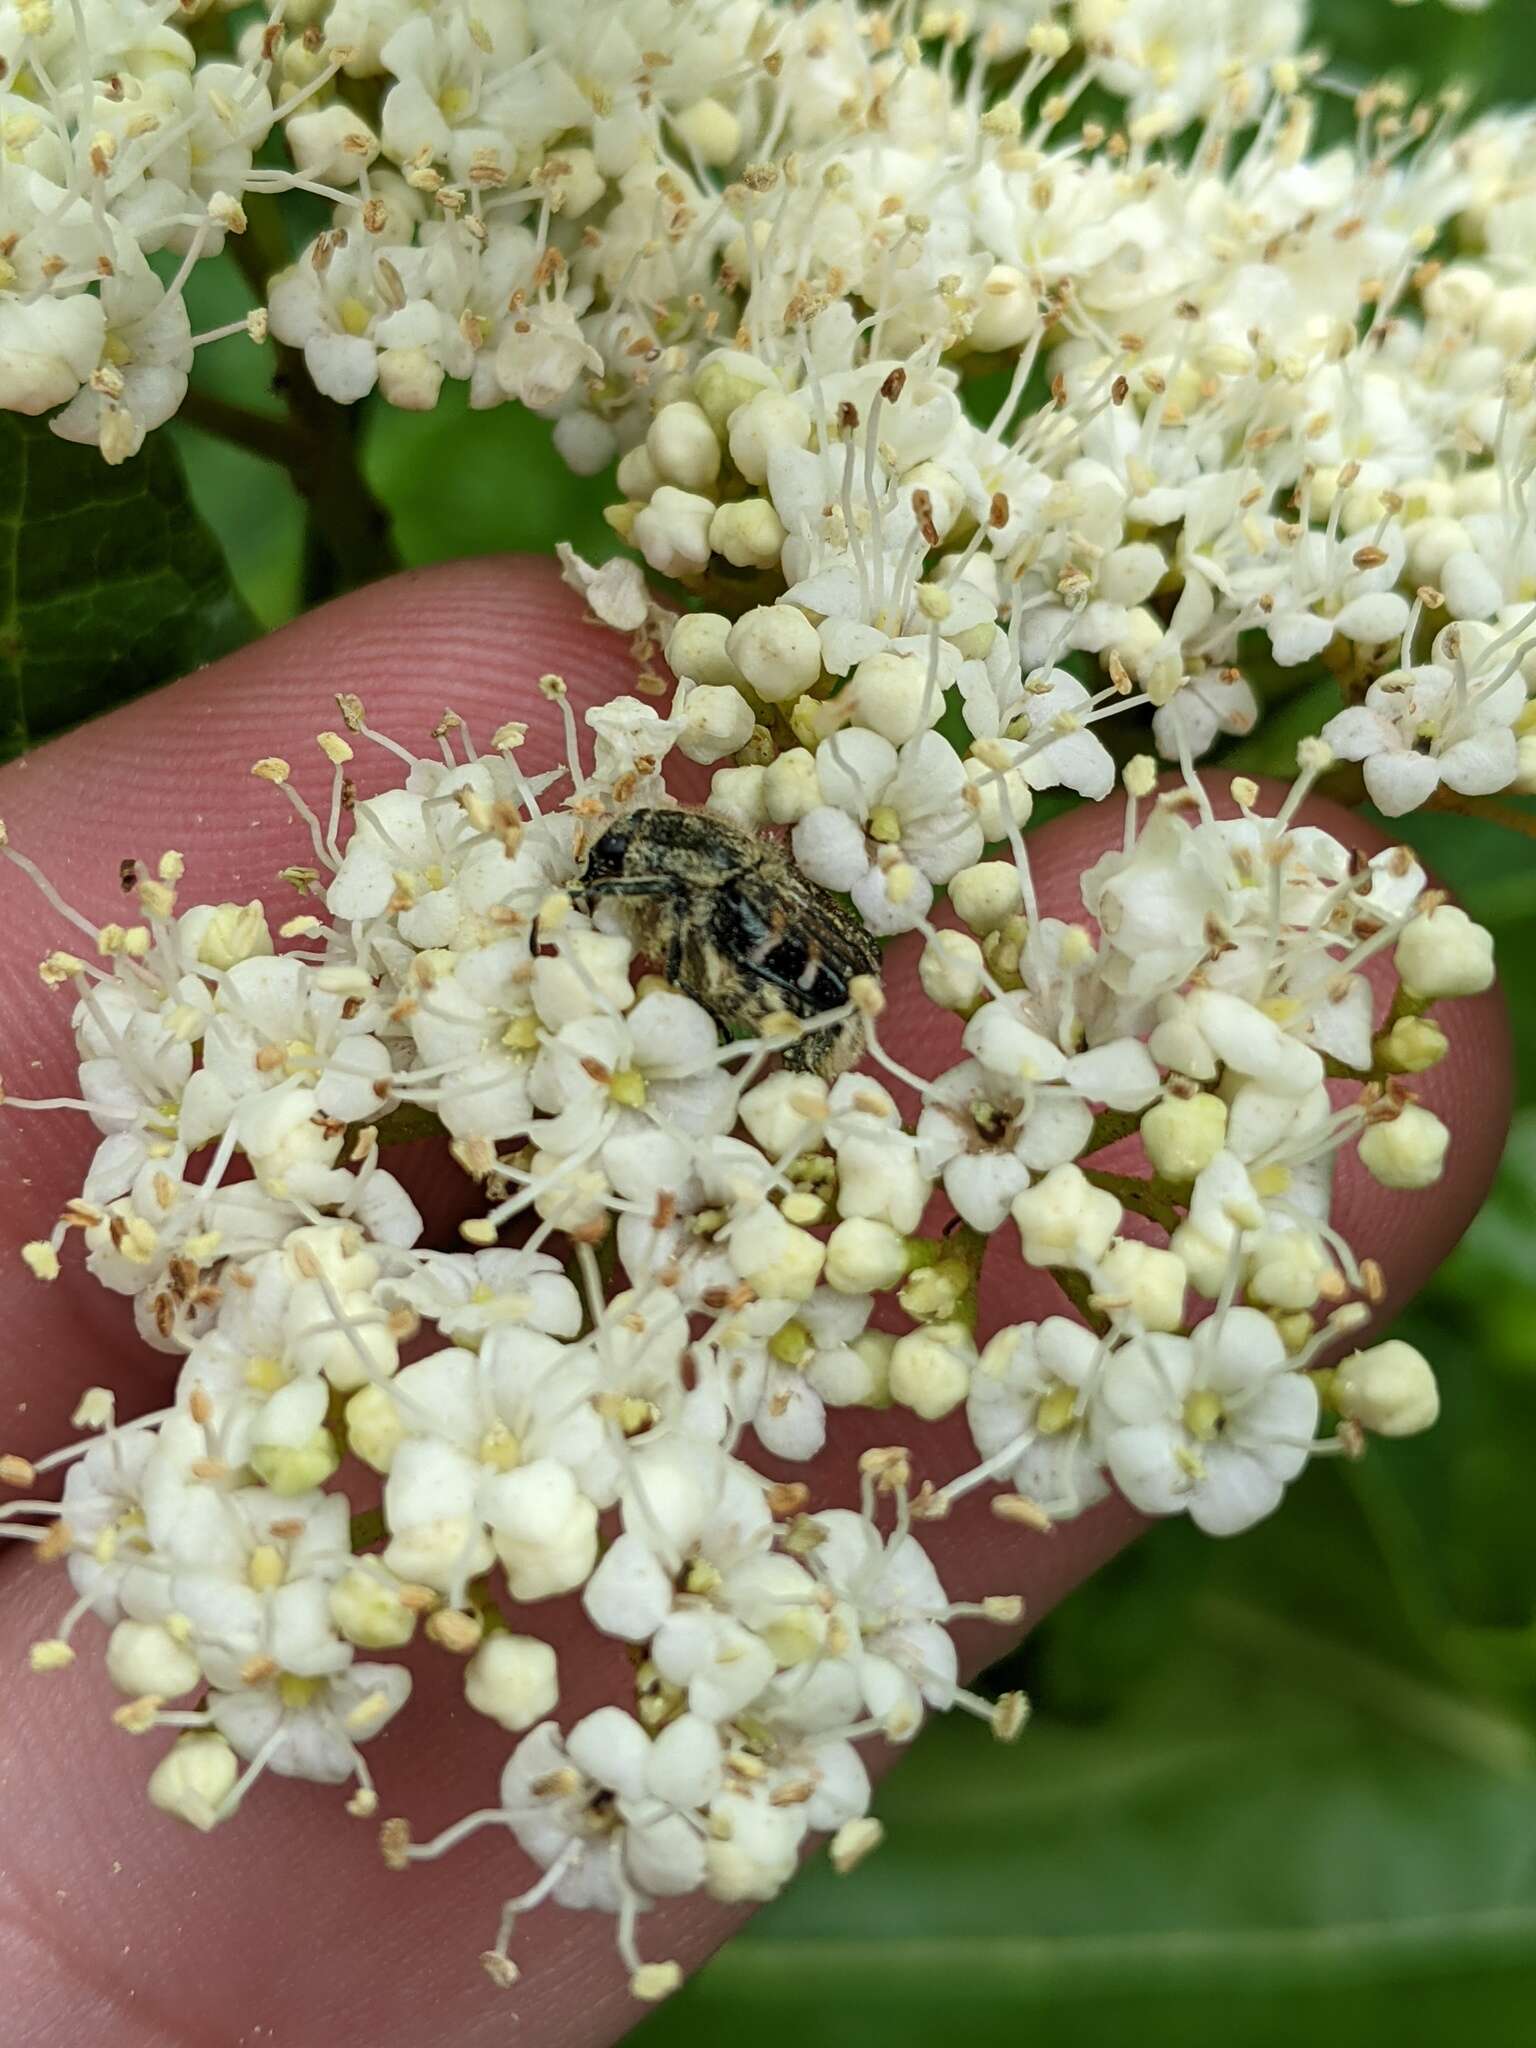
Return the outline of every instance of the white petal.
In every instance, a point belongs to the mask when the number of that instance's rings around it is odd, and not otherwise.
[[[1387,816],[1402,816],[1426,801],[1438,786],[1440,778],[1439,762],[1432,756],[1405,751],[1401,753],[1373,755],[1365,761],[1364,779],[1371,801]]]
[[[868,873],[869,861],[862,827],[844,811],[825,806],[810,813],[793,828],[792,841],[794,856],[805,875],[822,886],[847,892]]]
[[[1515,778],[1518,768],[1517,743],[1513,732],[1507,726],[1484,726],[1481,730],[1443,750],[1439,762],[1442,780],[1452,789],[1463,795],[1492,794],[1507,787]]]

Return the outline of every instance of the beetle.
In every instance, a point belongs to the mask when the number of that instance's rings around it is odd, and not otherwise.
[[[804,876],[783,847],[713,815],[674,807],[640,807],[616,817],[592,843],[576,893],[593,904],[613,901],[634,941],[663,964],[667,979],[707,1010],[726,1035],[752,1031],[776,1013],[809,1019],[846,1005],[854,978],[879,973],[880,952],[873,936],[831,894]],[[863,1019],[857,1013],[785,1044],[785,1065],[832,1078],[857,1062],[865,1043]]]

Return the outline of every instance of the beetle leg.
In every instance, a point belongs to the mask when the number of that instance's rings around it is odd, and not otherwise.
[[[583,888],[579,893],[590,898],[601,898],[605,896],[677,896],[682,892],[675,879],[662,875],[605,880]]]

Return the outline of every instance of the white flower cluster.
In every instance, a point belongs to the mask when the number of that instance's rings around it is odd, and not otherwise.
[[[1536,273],[1527,199],[1536,133],[1524,112],[1473,122],[1383,84],[1360,91],[1355,140],[1320,150],[1301,0],[1068,0],[930,11],[908,31],[834,0],[792,9],[757,0],[605,0],[577,10],[548,0],[278,0],[221,55],[198,55],[171,0],[4,0],[0,7],[0,399],[121,460],[181,404],[195,343],[181,293],[190,267],[231,240],[262,275],[248,212],[294,192],[329,202],[333,215],[241,326],[300,350],[322,394],[429,409],[452,379],[482,408],[514,399],[550,417],[563,455],[587,474],[621,457],[613,523],[655,570],[730,604],[689,623],[678,671],[699,688],[689,735],[698,759],[736,755],[766,711],[806,746],[851,719],[898,750],[864,748],[851,771],[800,761],[751,802],[799,822],[816,864],[893,930],[967,849],[933,840],[936,749],[919,741],[958,687],[990,805],[1028,802],[1019,785],[1100,791],[1105,765],[1081,726],[1140,696],[1167,758],[1193,757],[1255,722],[1254,651],[1283,670],[1326,660],[1347,700],[1326,736],[1385,810],[1536,785],[1536,736],[1525,691],[1536,568],[1529,501],[1536,419]],[[961,410],[964,379],[1002,371],[985,421]],[[1074,114],[1089,86],[1123,103],[1120,126]],[[1102,666],[1109,682],[1093,697],[1063,662]],[[168,280],[147,259],[164,249],[183,259]]]
[[[559,677],[541,681],[568,734],[564,766],[528,773],[515,722],[480,749],[451,713],[418,758],[341,697],[328,800],[311,810],[284,759],[257,762],[307,835],[292,915],[181,901],[181,857],[124,869],[135,921],[98,928],[0,840],[77,934],[41,971],[75,1000],[79,1095],[4,1104],[86,1114],[101,1136],[83,1186],[25,1258],[49,1282],[72,1244],[180,1372],[165,1411],[120,1422],[110,1390],[87,1390],[71,1450],[0,1458],[0,1530],[67,1568],[75,1599],[32,1663],[63,1668],[84,1615],[102,1619],[124,1729],[176,1733],[149,1777],[155,1805],[211,1829],[267,1771],[354,1786],[353,1812],[380,1810],[363,1746],[407,1704],[402,1649],[417,1632],[462,1661],[467,1701],[515,1738],[497,1802],[424,1845],[386,1819],[382,1850],[400,1868],[503,1825],[544,1872],[505,1912],[485,1967],[510,1984],[516,1919],[545,1900],[610,1912],[637,1996],[670,1991],[677,1967],[641,1957],[638,1917],[663,1897],[770,1898],[818,1831],[847,1868],[878,1840],[861,1744],[911,1739],[930,1708],[966,1707],[1011,1737],[1025,1706],[964,1689],[952,1620],[1017,1621],[1018,1598],[951,1599],[922,1532],[984,1486],[1000,1519],[1037,1532],[1110,1494],[1228,1535],[1269,1514],[1311,1453],[1427,1427],[1439,1398],[1428,1363],[1397,1341],[1329,1362],[1385,1294],[1372,1246],[1345,1241],[1332,1197],[1341,1152],[1393,1190],[1433,1186],[1451,1135],[1414,1090],[1449,1044],[1431,1006],[1492,984],[1492,945],[1401,847],[1369,858],[1302,818],[1319,776],[1352,773],[1383,811],[1535,787],[1533,124],[1511,114],[1467,128],[1382,86],[1361,94],[1354,142],[1317,153],[1298,0],[1050,0],[890,20],[840,4],[280,1],[221,59],[198,55],[168,0],[0,0],[0,399],[121,460],[181,403],[194,343],[181,297],[188,272],[287,191],[324,199],[334,216],[243,326],[300,351],[323,394],[431,407],[446,379],[544,412],[576,469],[618,468],[611,526],[692,608],[663,611],[633,559],[563,565],[595,615],[671,666],[670,705],[623,695],[575,719]],[[1257,645],[1278,670],[1326,663],[1344,697],[1287,792],[1200,783],[1194,759],[1255,722]],[[1041,909],[1024,829],[1040,791],[1111,801],[1124,790],[1065,917]],[[538,1607],[577,1594],[595,1634],[633,1647],[634,1694],[562,1726],[562,1674]],[[446,1250],[386,1158],[424,1133],[443,1137],[481,1202]],[[839,1408],[892,1413],[845,1493],[813,1467]],[[1104,720],[1140,709],[1177,775],[1102,739]],[[964,1412],[976,1460],[937,1470],[922,1427]],[[352,762],[364,742],[394,757],[397,785],[359,799]],[[1011,1322],[1028,1268],[1056,1281],[1063,1313]],[[913,987],[887,1008],[877,941],[904,936]],[[713,770],[702,811],[668,794],[672,755]],[[1119,96],[1122,126],[1072,120],[1089,86]],[[1001,373],[983,421],[961,403],[969,378]],[[62,1466],[62,1501],[27,1491]]]
[[[1037,1530],[1119,1489],[1138,1506],[1230,1533],[1268,1513],[1316,1445],[1320,1354],[1365,1320],[1381,1274],[1330,1222],[1333,1161],[1345,1145],[1388,1187],[1431,1185],[1449,1135],[1404,1082],[1446,1050],[1427,1006],[1489,985],[1490,945],[1400,848],[1367,862],[1293,815],[1328,754],[1316,741],[1278,811],[1242,782],[1224,819],[1196,780],[1156,795],[1152,761],[1131,763],[1123,833],[1082,879],[1078,922],[1041,915],[1015,810],[961,775],[904,809],[938,735],[851,729],[809,761],[828,780],[793,832],[807,870],[834,881],[835,819],[912,863],[940,845],[958,926],[922,925],[926,998],[965,1017],[962,1063],[927,1076],[891,1050],[879,981],[853,975],[840,1010],[807,1014],[740,995],[773,964],[727,864],[700,890],[715,938],[698,954],[694,896],[639,864],[616,880],[593,858],[617,820],[632,837],[684,816],[739,854],[741,826],[672,808],[662,771],[694,727],[631,696],[589,710],[584,744],[558,678],[543,679],[568,726],[567,766],[529,776],[514,723],[483,754],[451,713],[426,759],[373,732],[355,696],[318,745],[333,769],[329,804],[311,811],[280,758],[255,764],[307,827],[309,859],[284,871],[300,906],[274,929],[259,904],[181,905],[179,856],[124,871],[137,920],[99,928],[67,908],[21,849],[0,846],[76,926],[79,950],[46,958],[43,981],[74,994],[80,1097],[4,1100],[11,1110],[83,1112],[102,1134],[82,1189],[25,1257],[46,1282],[77,1235],[90,1276],[131,1300],[141,1334],[182,1361],[169,1408],[122,1422],[105,1387],[81,1398],[81,1445],[0,1471],[22,1488],[64,1466],[62,1501],[23,1494],[0,1511],[0,1530],[66,1566],[75,1597],[33,1668],[67,1666],[77,1623],[96,1614],[129,1732],[177,1731],[149,1778],[154,1804],[203,1829],[229,1816],[264,1771],[356,1786],[351,1811],[379,1809],[363,1747],[408,1700],[399,1651],[417,1632],[463,1660],[467,1700],[516,1737],[497,1804],[424,1846],[387,1820],[384,1853],[400,1868],[491,1822],[509,1827],[545,1875],[505,1912],[486,1968],[509,1983],[515,1918],[544,1899],[611,1912],[637,1995],[662,1996],[678,1973],[638,1951],[636,1917],[655,1900],[701,1890],[724,1902],[773,1896],[817,1830],[846,1867],[877,1839],[861,1742],[910,1740],[930,1708],[967,1707],[1011,1737],[1025,1706],[966,1692],[948,1623],[964,1613],[1013,1624],[1019,1598],[950,1599],[920,1530],[987,1482],[998,1514]],[[1435,1380],[1419,1355],[1396,1343],[1360,1352],[1322,1381],[1342,1448],[1433,1420]],[[557,1654],[539,1632],[538,1603],[578,1591],[593,1630],[635,1647],[635,1695],[561,1729]],[[484,1195],[456,1250],[437,1249],[385,1152],[430,1125]],[[830,1408],[888,1409],[904,1447],[865,1451],[855,1507],[783,1474],[822,1451]],[[920,1426],[964,1407],[980,1461],[964,1473],[927,1470]],[[1077,1316],[997,1326],[1024,1266],[1052,1273]],[[895,702],[920,699],[937,657],[931,643],[868,654]],[[794,1062],[852,1012],[873,1067]],[[851,809],[822,759],[889,770],[882,803]],[[354,741],[404,760],[400,785],[357,798]],[[875,859],[850,888],[878,930],[901,897]],[[376,1505],[336,1485],[345,1457],[377,1474]],[[1387,998],[1362,970],[1391,951],[1397,983]]]

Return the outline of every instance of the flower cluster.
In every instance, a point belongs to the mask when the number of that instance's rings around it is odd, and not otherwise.
[[[506,1910],[486,1967],[509,1983],[515,1919],[545,1899],[612,1912],[637,1995],[661,1996],[678,1973],[639,1954],[636,1917],[655,1900],[701,1889],[726,1902],[773,1896],[817,1830],[847,1866],[877,1840],[861,1744],[910,1740],[930,1708],[967,1707],[1011,1737],[1025,1704],[966,1692],[949,1624],[963,1613],[1016,1623],[1018,1597],[952,1600],[924,1547],[923,1527],[987,1484],[1003,1517],[1038,1531],[1119,1489],[1138,1506],[1230,1533],[1271,1511],[1332,1414],[1337,1448],[1427,1425],[1437,1402],[1430,1368],[1400,1343],[1320,1366],[1380,1295],[1380,1271],[1330,1221],[1332,1167],[1347,1146],[1389,1187],[1431,1185],[1449,1135],[1407,1085],[1447,1044],[1426,1008],[1489,983],[1489,944],[1400,848],[1365,863],[1293,814],[1329,754],[1315,741],[1278,809],[1241,781],[1224,819],[1196,780],[1159,791],[1150,759],[1131,763],[1120,844],[1082,875],[1079,919],[1042,916],[1014,813],[971,803],[963,776],[922,815],[967,858],[945,870],[958,923],[921,926],[928,1018],[963,1017],[963,1059],[930,1075],[900,1058],[878,976],[854,974],[830,1011],[739,995],[771,955],[673,943],[697,907],[632,869],[630,896],[593,856],[617,821],[643,850],[658,818],[689,815],[735,859],[745,835],[729,811],[673,812],[663,771],[695,726],[631,696],[592,709],[581,736],[558,677],[543,680],[569,731],[563,768],[526,773],[517,723],[481,751],[451,714],[424,759],[373,732],[355,696],[318,746],[333,768],[329,803],[313,811],[280,758],[255,764],[307,828],[309,859],[284,871],[299,907],[274,927],[259,904],[182,904],[178,855],[127,872],[137,919],[98,928],[53,897],[78,938],[42,962],[43,981],[74,996],[79,1098],[5,1098],[9,1110],[82,1112],[102,1134],[80,1191],[25,1256],[39,1280],[58,1279],[77,1239],[89,1275],[130,1302],[142,1336],[181,1361],[168,1408],[122,1421],[106,1387],[81,1397],[77,1447],[2,1468],[22,1488],[63,1466],[62,1500],[18,1495],[0,1526],[67,1570],[74,1598],[32,1665],[64,1668],[85,1615],[102,1620],[125,1730],[177,1732],[148,1780],[155,1805],[203,1829],[229,1816],[265,1771],[353,1786],[352,1812],[379,1810],[364,1746],[407,1704],[410,1677],[394,1656],[417,1632],[463,1661],[467,1700],[515,1737],[497,1803],[428,1845],[387,1819],[384,1852],[400,1868],[491,1822],[509,1827],[544,1875]],[[593,1630],[635,1647],[634,1694],[562,1729],[557,1654],[539,1632],[539,1603],[579,1591]],[[445,1251],[386,1162],[392,1140],[440,1128],[483,1202]],[[792,1476],[827,1440],[829,1408],[885,1409],[901,1445],[863,1453],[855,1507]],[[998,1317],[1025,1265],[1055,1276],[1066,1313],[1020,1325]],[[922,1426],[964,1408],[978,1462],[933,1470]],[[398,786],[357,798],[357,744],[406,764]],[[823,804],[794,827],[808,872],[831,820],[856,814]],[[894,742],[861,727],[847,732],[846,770]],[[369,1498],[336,1482],[345,1458],[378,1476]],[[727,859],[715,895],[745,915]],[[1390,954],[1389,989],[1363,972]],[[22,848],[7,858],[48,890]]]
[[[595,566],[562,548],[565,577],[637,654],[637,690],[575,716],[561,679],[541,680],[567,758],[531,763],[523,724],[475,737],[449,712],[418,756],[343,696],[318,809],[281,757],[255,763],[303,831],[288,910],[184,901],[180,855],[124,867],[133,921],[97,927],[0,837],[71,930],[41,978],[73,999],[79,1093],[0,1103],[88,1116],[100,1137],[83,1184],[24,1256],[45,1284],[80,1262],[179,1366],[169,1406],[131,1419],[89,1387],[68,1450],[0,1457],[0,1530],[66,1570],[74,1596],[31,1661],[57,1671],[94,1613],[129,1733],[173,1732],[148,1779],[154,1805],[204,1830],[232,1815],[265,1772],[348,1785],[354,1814],[381,1812],[365,1745],[407,1706],[413,1638],[461,1660],[466,1700],[514,1738],[496,1801],[425,1844],[387,1816],[381,1849],[400,1870],[500,1825],[543,1873],[505,1909],[485,1968],[509,1984],[517,1919],[547,1901],[609,1913],[637,1996],[664,1996],[678,1969],[641,1955],[640,1916],[661,1898],[768,1899],[821,1831],[846,1869],[878,1841],[865,1754],[956,1705],[1014,1736],[1026,1705],[968,1691],[951,1623],[1019,1620],[1016,1594],[951,1597],[927,1531],[981,1491],[1022,1543],[1110,1495],[1224,1536],[1267,1516],[1310,1456],[1428,1427],[1439,1401],[1428,1362],[1395,1340],[1340,1356],[1385,1296],[1377,1247],[1346,1238],[1333,1194],[1342,1155],[1392,1190],[1435,1184],[1451,1137],[1415,1086],[1449,1049],[1434,1005],[1492,985],[1492,945],[1400,846],[1369,857],[1307,819],[1317,783],[1390,813],[1536,787],[1532,122],[1363,90],[1352,141],[1323,148],[1299,0],[1036,0],[891,18],[839,4],[279,1],[215,57],[222,18],[161,0],[0,0],[0,399],[121,460],[180,405],[195,345],[182,294],[194,264],[231,246],[263,293],[241,330],[299,354],[321,394],[430,408],[448,379],[543,413],[576,470],[617,469],[608,522],[632,553]],[[1338,683],[1288,787],[1200,777],[1194,763],[1318,664]],[[1112,806],[1072,901],[1041,904],[1026,831],[1043,791]],[[595,1635],[631,1648],[633,1691],[576,1720],[542,1604],[576,1596]],[[479,1207],[449,1238],[389,1166],[394,1145],[439,1137]],[[878,1414],[845,1488],[826,1478],[835,1410]],[[333,210],[295,262],[281,240],[292,193]],[[358,749],[388,761],[395,784],[360,798]],[[677,803],[680,762],[711,771],[702,809]]]
[[[859,676],[873,729],[899,749],[922,733],[940,698],[903,687],[886,656],[912,654],[961,691],[975,741],[1007,744],[1142,697],[1166,758],[1195,757],[1259,715],[1250,669],[1327,662],[1347,698],[1330,740],[1384,810],[1536,783],[1524,674],[1536,581],[1530,525],[1536,289],[1527,219],[1533,129],[1523,113],[1463,124],[1453,99],[1414,105],[1388,84],[1360,91],[1354,141],[1322,148],[1300,0],[1093,0],[932,11],[910,33],[831,1],[789,10],[755,0],[427,6],[279,0],[219,55],[201,54],[172,0],[9,0],[0,13],[0,399],[121,460],[180,406],[196,344],[182,296],[191,267],[229,244],[256,278],[263,300],[235,329],[295,350],[326,397],[429,409],[452,379],[482,408],[513,399],[551,418],[564,457],[588,474],[621,457],[613,523],[652,568],[740,611],[792,607],[729,650],[692,628],[690,680],[745,682],[784,715],[818,675]],[[880,900],[933,778],[915,758],[860,760],[858,809],[805,773],[781,799],[867,827],[863,870],[846,821],[813,828],[826,867]],[[1040,746],[1025,779],[1098,792],[1094,750]],[[734,753],[744,713],[708,697],[695,708],[697,746]],[[330,205],[332,220],[286,263],[284,230],[297,194]],[[977,373],[999,373],[983,418],[962,411],[961,388]],[[1078,114],[1091,89],[1120,103],[1120,125]],[[964,846],[925,847],[918,873],[963,863]],[[1063,663],[1108,677],[1093,697]]]

